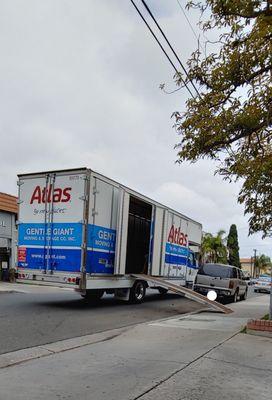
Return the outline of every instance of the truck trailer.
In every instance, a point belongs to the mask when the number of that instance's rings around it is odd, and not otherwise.
[[[88,168],[41,172],[18,175],[18,201],[19,205],[18,224],[18,280],[22,282],[56,286],[73,287],[85,298],[100,298],[105,293],[113,293],[116,297],[133,302],[143,302],[147,286],[158,289],[162,293],[166,292],[165,288],[156,285],[141,277],[160,277],[181,286],[192,285],[198,266],[197,262],[202,236],[202,225],[178,212]]]

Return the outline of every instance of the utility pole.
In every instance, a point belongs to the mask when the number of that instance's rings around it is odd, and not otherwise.
[[[256,275],[256,258],[257,260],[256,255],[257,251],[258,250],[254,249],[254,265],[253,272],[254,270],[253,276],[255,279]]]

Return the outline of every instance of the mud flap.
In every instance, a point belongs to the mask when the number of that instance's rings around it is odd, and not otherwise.
[[[125,301],[129,301],[130,290],[129,288],[126,288],[122,289],[116,289],[114,295],[116,299]]]

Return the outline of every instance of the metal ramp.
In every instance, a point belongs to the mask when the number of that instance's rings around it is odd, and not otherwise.
[[[211,301],[206,297],[192,290],[169,282],[162,278],[144,274],[131,274],[132,277],[142,280],[154,283],[159,286],[181,295],[185,295],[185,297],[203,304],[205,304],[218,311],[228,314],[234,312],[231,309],[215,301]]]

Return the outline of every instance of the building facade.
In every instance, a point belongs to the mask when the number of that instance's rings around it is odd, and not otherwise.
[[[17,232],[16,223],[18,212],[17,197],[0,192],[0,279],[7,279],[9,274],[9,270],[16,267],[17,253]]]
[[[254,273],[254,261],[252,257],[250,258],[240,258],[241,268],[242,270],[252,277],[253,277]]]

